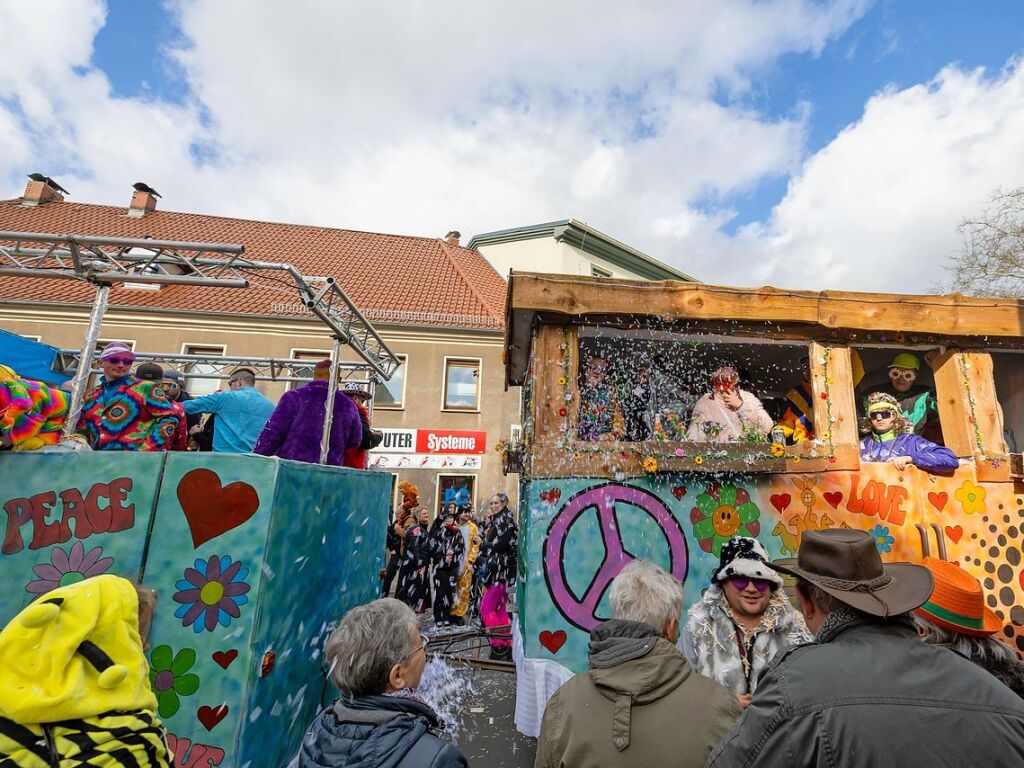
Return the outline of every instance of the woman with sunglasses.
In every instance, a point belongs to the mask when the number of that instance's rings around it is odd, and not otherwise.
[[[902,411],[896,398],[889,394],[877,392],[867,396],[867,416],[860,430],[866,435],[861,442],[860,456],[863,461],[892,463],[897,469],[902,470],[911,465],[930,472],[951,472],[959,466],[959,460],[952,451],[913,433],[912,424]]]
[[[733,537],[722,546],[719,567],[712,574],[712,584],[689,612],[681,640],[682,650],[695,671],[714,680],[732,692],[744,708],[749,704],[760,674],[778,653],[813,639],[802,618],[780,589],[783,579],[768,565],[767,552],[757,540],[749,537]]]

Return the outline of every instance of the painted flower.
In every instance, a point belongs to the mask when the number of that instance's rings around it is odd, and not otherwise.
[[[867,532],[874,538],[879,553],[887,553],[891,551],[892,544],[895,542],[894,536],[889,535],[889,528],[877,524],[876,526]]]
[[[955,491],[954,496],[961,504],[964,512],[968,514],[979,513],[984,513],[986,507],[985,500],[986,493],[985,489],[979,486],[970,480],[965,480],[961,487]]]
[[[245,595],[250,589],[250,585],[244,581],[249,571],[240,561],[232,562],[231,557],[214,555],[207,561],[196,559],[194,568],[186,568],[184,578],[176,583],[177,592],[173,595],[173,600],[183,604],[175,611],[175,617],[181,619],[184,627],[192,626],[195,632],[212,631],[220,624],[226,628],[232,619],[240,616],[240,606],[249,601]]]
[[[770,450],[772,455],[776,457],[781,457],[785,452],[785,446],[781,443],[772,443]]]
[[[704,460],[702,456],[698,455],[693,458],[694,463],[698,465],[699,465],[703,464]]]
[[[191,648],[184,648],[174,655],[171,647],[167,645],[159,645],[152,650],[149,677],[151,686],[157,698],[159,715],[164,718],[172,717],[180,708],[180,696],[189,696],[195,693],[200,685],[200,678],[196,674],[188,672],[196,662],[196,651]]]
[[[81,541],[76,541],[67,552],[55,546],[50,553],[50,563],[42,563],[31,568],[38,578],[28,583],[25,588],[28,593],[43,594],[60,587],[79,582],[87,578],[106,573],[114,563],[114,559],[110,557],[102,557],[103,552],[101,547],[97,546],[86,552]]]
[[[760,530],[760,511],[745,489],[729,484],[722,485],[712,484],[706,491],[698,495],[690,514],[694,535],[704,551],[720,556],[721,546],[733,536],[743,536],[756,537]]]
[[[656,458],[652,456],[646,456],[642,462],[642,467],[645,472],[650,473],[658,472],[658,463]]]

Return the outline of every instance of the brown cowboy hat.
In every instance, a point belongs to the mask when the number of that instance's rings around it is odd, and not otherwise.
[[[852,529],[825,529],[818,531],[806,531],[802,537],[796,561],[776,561],[771,564],[775,570],[795,576],[813,584],[847,605],[874,616],[886,617],[906,613],[922,605],[927,601],[933,590],[933,577],[926,568],[908,563],[882,563],[874,538],[864,531]]]

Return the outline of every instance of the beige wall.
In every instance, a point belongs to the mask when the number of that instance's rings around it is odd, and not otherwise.
[[[510,242],[480,245],[476,248],[501,276],[507,280],[510,270],[591,276],[591,265],[596,265],[611,273],[613,277],[636,279],[641,277],[603,259],[585,253],[568,243],[558,241],[552,236]]]
[[[504,391],[504,372],[501,360],[503,332],[499,331],[470,331],[378,326],[378,330],[392,352],[407,356],[405,400],[403,409],[375,408],[373,423],[376,427],[475,430],[487,432],[487,449],[477,474],[476,507],[498,489],[507,493],[514,500],[517,495],[517,476],[502,476],[499,456],[492,448],[499,439],[509,439],[510,425],[519,423],[519,388]],[[226,355],[288,358],[295,348],[331,350],[331,338],[314,322],[164,312],[108,310],[101,328],[101,338],[134,340],[137,352],[181,353],[185,345],[224,345]],[[80,348],[84,339],[88,316],[86,309],[55,306],[0,304],[0,327],[11,332],[40,337],[43,342],[61,348]],[[479,412],[449,412],[441,409],[445,356],[481,359],[481,399]],[[418,485],[423,505],[435,508],[436,471],[402,471],[399,476]],[[258,382],[259,390],[276,402],[286,388],[286,383]],[[344,359],[358,359],[347,348]]]

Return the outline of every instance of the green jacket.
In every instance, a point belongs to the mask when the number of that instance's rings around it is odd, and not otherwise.
[[[733,726],[741,712],[737,699],[718,683],[695,673],[673,644],[657,635],[651,627],[637,622],[613,620],[596,627],[590,641],[590,670],[569,680],[550,699],[545,710],[535,764],[537,768],[654,768],[661,765],[676,768],[701,768],[712,748]]]
[[[1013,692],[985,670],[949,649],[922,643],[906,615],[883,621],[849,609],[830,615],[814,643],[799,646],[779,655],[761,677],[752,701],[738,727],[712,754],[707,768],[793,768],[813,765],[817,768],[856,768],[872,766],[898,766],[902,768],[938,768],[942,766],[983,766],[987,768],[1010,768],[1024,765],[1024,705]]]

